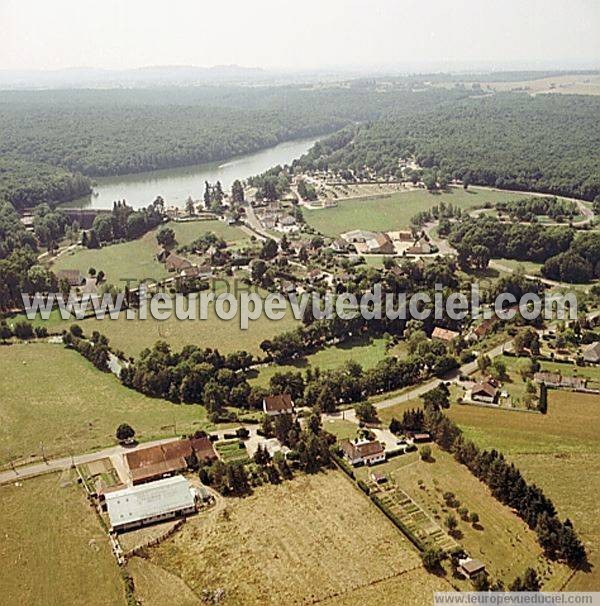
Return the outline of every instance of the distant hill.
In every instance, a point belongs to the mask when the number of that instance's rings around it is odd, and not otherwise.
[[[238,83],[264,81],[273,77],[270,73],[260,68],[246,67],[235,65],[224,65],[209,67],[185,66],[152,66],[122,70],[111,70],[95,68],[71,68],[55,70],[0,70],[0,88],[7,89],[34,88],[65,88],[90,87],[94,88],[178,85],[184,86],[203,83]]]

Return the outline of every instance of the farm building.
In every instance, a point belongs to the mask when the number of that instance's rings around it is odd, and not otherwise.
[[[136,450],[125,455],[126,460],[129,467],[131,480],[135,485],[178,473],[187,469],[189,457],[194,453],[199,461],[215,460],[217,455],[210,440],[206,437],[185,439]]]
[[[481,573],[485,573],[485,565],[479,560],[473,559],[471,558],[459,559],[459,570],[469,579]]]
[[[583,350],[582,355],[585,362],[591,363],[595,364],[600,363],[600,342],[597,341],[586,346]]]
[[[196,500],[194,491],[186,479],[180,476],[176,476],[137,486],[127,488],[105,494],[105,500],[112,530],[118,532],[194,513],[196,509]]]
[[[181,272],[192,267],[192,263],[188,260],[174,254],[170,254],[166,259],[165,264],[166,269],[170,272],[172,271]]]
[[[274,416],[284,414],[292,414],[294,411],[294,404],[290,394],[281,394],[277,395],[266,396],[263,400],[263,409],[264,413],[270,416]]]
[[[344,456],[350,464],[354,466],[363,464],[370,465],[376,464],[381,462],[385,462],[386,458],[383,445],[377,441],[370,441],[354,442],[347,440],[343,440],[340,444]]]
[[[377,233],[371,238],[366,241],[366,246],[369,253],[380,254],[394,254],[396,251],[393,243],[390,237],[385,233]]]
[[[491,385],[488,382],[476,383],[471,390],[471,399],[475,401],[479,401],[489,403],[495,403],[497,396],[497,390]]]
[[[447,329],[439,327],[435,327],[431,335],[432,339],[436,339],[447,343],[451,342],[455,339],[460,336],[460,333]]]
[[[587,379],[580,377],[565,377],[558,373],[548,372],[539,372],[534,374],[534,381],[537,383],[543,383],[548,387],[572,389],[575,390],[582,390],[586,388],[587,384]]]
[[[368,241],[373,239],[376,235],[375,233],[370,231],[364,230],[352,230],[341,235],[342,238],[347,242],[355,244],[356,243],[364,243]]]
[[[65,269],[61,270],[57,270],[55,273],[57,279],[59,283],[63,280],[66,280],[70,287],[76,287],[81,286],[85,283],[85,278],[79,270],[75,269]]]

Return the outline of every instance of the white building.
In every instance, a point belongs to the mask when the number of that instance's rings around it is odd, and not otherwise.
[[[372,465],[386,461],[386,456],[383,445],[378,441],[370,441],[366,440],[362,441],[354,442],[347,440],[342,440],[340,444],[344,456],[349,463],[354,466],[363,464]]]
[[[196,502],[194,490],[183,476],[174,476],[112,492],[106,494],[105,499],[112,529],[117,532],[139,527],[145,525],[195,513],[196,509]]]

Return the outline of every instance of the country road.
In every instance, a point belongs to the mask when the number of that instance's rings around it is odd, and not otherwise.
[[[389,408],[398,404],[412,400],[435,388],[441,381],[456,381],[460,375],[467,375],[471,374],[477,370],[477,361],[475,361],[465,364],[443,378],[436,378],[417,386],[410,390],[374,403],[375,408],[380,409]],[[511,341],[507,341],[484,353],[491,359],[501,355],[507,346],[510,345]]]

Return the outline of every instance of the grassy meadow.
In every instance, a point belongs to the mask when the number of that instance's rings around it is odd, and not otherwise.
[[[271,377],[276,373],[292,371],[304,371],[309,368],[318,368],[322,370],[330,370],[338,368],[348,361],[354,361],[360,363],[363,368],[367,369],[373,367],[386,356],[386,340],[382,338],[368,339],[352,340],[338,345],[327,347],[292,364],[280,365],[270,365],[260,368],[256,377],[249,382],[264,387],[268,387]]]
[[[391,592],[387,604],[393,598],[400,604],[402,596],[410,596],[410,604],[430,604],[433,591],[451,587],[445,581],[424,572],[415,550],[384,516],[339,472],[330,472],[300,477],[278,485],[263,486],[244,499],[228,499],[224,510],[190,518],[178,533],[149,552],[150,562],[181,578],[196,595],[219,588],[224,589],[223,606],[242,604],[296,604],[332,600],[331,604],[379,604],[378,591],[371,591],[372,586],[392,580],[387,586]]]
[[[177,405],[158,399],[152,399],[122,386],[113,374],[100,372],[75,351],[65,349],[62,345],[43,343],[28,343],[0,347],[0,365],[3,375],[0,387],[0,463],[7,463],[9,458],[25,461],[40,456],[40,442],[42,442],[47,456],[66,455],[70,449],[76,453],[83,452],[115,444],[114,432],[120,423],[127,422],[133,426],[140,440],[172,436],[176,422],[178,433],[188,432],[208,426],[205,409],[197,405]]]
[[[483,561],[492,578],[508,583],[528,567],[534,567],[550,588],[555,588],[563,582],[568,574],[566,567],[549,563],[544,557],[534,532],[507,507],[499,503],[491,494],[488,488],[471,474],[467,468],[457,463],[452,456],[433,445],[433,462],[425,462],[416,456],[413,464],[405,465],[394,474],[398,486],[408,494],[443,527],[446,516],[452,511],[459,521],[457,539],[470,555]],[[446,507],[442,494],[447,491],[453,492],[462,506],[479,515],[480,523],[476,526],[462,520],[453,509]]]
[[[411,218],[419,212],[443,202],[466,210],[481,206],[488,202],[492,203],[522,198],[524,194],[516,194],[478,188],[470,188],[466,191],[461,188],[452,188],[446,192],[435,194],[422,190],[402,192],[379,198],[341,200],[336,207],[315,210],[305,209],[303,211],[306,222],[324,235],[334,237],[352,229],[362,229],[376,231],[385,231],[405,229],[409,227]]]
[[[0,593],[4,604],[21,604],[29,606],[126,606],[124,584],[109,545],[109,539],[85,498],[83,489],[78,486],[68,474],[52,474],[0,487],[0,523],[2,527],[2,540],[0,544]]]
[[[168,277],[169,273],[163,265],[157,261],[156,257],[159,247],[156,241],[156,230],[146,233],[142,238],[127,242],[106,246],[99,249],[90,249],[78,248],[60,255],[52,264],[53,270],[66,269],[79,269],[85,276],[90,267],[104,271],[108,282],[120,287],[125,285],[124,281],[129,279],[135,282],[144,279],[158,280]],[[170,222],[169,225],[175,232],[178,245],[187,245],[206,232],[212,232],[224,239],[229,243],[239,243],[248,237],[242,230],[218,220],[209,221],[179,222]]]

